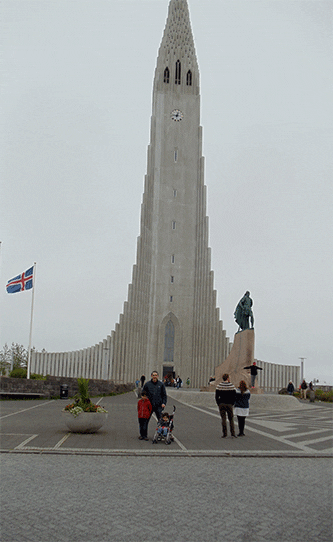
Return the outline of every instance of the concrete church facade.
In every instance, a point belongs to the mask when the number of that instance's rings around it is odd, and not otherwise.
[[[210,252],[208,245],[208,218],[206,214],[206,187],[204,183],[204,159],[202,155],[202,128],[200,124],[200,80],[187,0],[170,0],[166,24],[157,59],[153,88],[151,131],[142,204],[140,233],[137,243],[137,255],[124,309],[115,328],[108,337],[95,346],[74,352],[50,353],[32,353],[31,372],[60,376],[111,379],[117,382],[133,382],[143,374],[148,375],[155,369],[162,375],[172,370],[184,380],[190,377],[192,387],[206,385],[210,376],[228,355],[231,347],[222,323],[216,303]]]
[[[185,380],[189,377],[193,386],[203,385],[214,372],[214,368],[223,361],[230,351],[229,341],[223,328],[216,302],[208,241],[208,218],[206,214],[206,188],[204,182],[204,159],[202,155],[202,129],[200,125],[200,80],[187,0],[171,0],[164,32],[158,55],[153,87],[151,130],[141,214],[141,226],[137,244],[137,256],[123,312],[111,335],[97,345],[77,352],[33,354],[31,371],[51,374],[113,379],[118,382],[134,381],[142,374],[148,375],[155,368],[162,375],[173,370]]]

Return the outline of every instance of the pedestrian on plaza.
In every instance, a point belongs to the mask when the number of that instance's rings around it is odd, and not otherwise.
[[[233,407],[235,400],[236,394],[236,390],[234,386],[230,381],[229,374],[225,373],[222,378],[223,379],[221,383],[217,385],[215,393],[215,399],[219,409],[222,421],[222,438],[227,438],[227,424],[226,417],[228,416],[230,427],[231,436],[236,438],[234,426],[233,411]]]
[[[295,388],[292,381],[290,380],[288,385],[287,388],[287,392],[290,394],[288,395],[293,395]]]
[[[178,374],[178,376],[176,380],[176,386],[178,390],[182,385],[182,380]]]
[[[310,402],[315,402],[315,389],[314,391],[312,380],[309,384],[310,396]]]
[[[186,384],[188,388],[190,385],[190,378],[188,377],[186,381]]]
[[[306,391],[308,387],[306,382],[304,378],[303,380],[300,387],[301,389],[301,399],[303,399],[303,397],[306,401]]]
[[[239,384],[239,388],[236,389],[236,396],[234,406],[234,411],[238,421],[239,432],[238,437],[245,436],[244,431],[245,424],[246,418],[249,414],[249,403],[251,394],[247,387],[247,386],[244,380],[241,380]]]
[[[151,416],[152,410],[152,406],[149,400],[145,391],[142,390],[141,397],[138,401],[137,407],[138,413],[138,417],[140,433],[139,439],[148,441],[148,423]]]
[[[167,398],[166,389],[164,383],[159,380],[158,377],[159,376],[157,371],[153,371],[151,374],[151,380],[146,382],[143,388],[143,391],[146,392],[152,406],[152,411],[156,414],[158,422],[162,416],[162,412],[165,407],[167,402]]]
[[[141,384],[141,388],[143,388],[145,381],[145,375],[142,375],[140,379]]]
[[[251,377],[251,388],[254,388],[255,386],[255,381],[258,371],[258,370],[262,370],[262,368],[258,367],[255,361],[254,361],[252,365],[243,368],[246,369],[250,369]]]
[[[137,389],[139,387],[139,383],[140,383],[138,379],[135,381],[135,382]]]

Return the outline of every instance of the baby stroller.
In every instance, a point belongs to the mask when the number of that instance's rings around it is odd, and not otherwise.
[[[166,413],[162,413],[161,418],[158,422],[154,436],[151,444],[155,444],[159,441],[164,441],[167,446],[174,440],[172,433],[174,426],[173,420],[176,408],[177,407],[173,406],[173,410],[171,415],[168,415],[168,421],[162,419],[166,417]]]

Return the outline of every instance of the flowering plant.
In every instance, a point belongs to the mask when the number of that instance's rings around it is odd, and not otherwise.
[[[102,412],[106,413],[107,411],[104,407],[91,403],[88,405],[83,407],[76,403],[73,403],[68,405],[62,410],[67,411],[68,411],[75,417],[76,417],[82,412]]]
[[[92,403],[89,397],[88,386],[89,382],[90,381],[82,378],[78,378],[79,393],[75,395],[74,402],[66,406],[62,411],[67,411],[71,413],[76,418],[81,412],[85,412],[100,413],[100,412],[107,413],[107,410],[100,406]]]

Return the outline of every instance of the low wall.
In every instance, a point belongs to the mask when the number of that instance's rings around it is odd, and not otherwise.
[[[308,403],[303,404],[294,397],[289,395],[278,395],[274,394],[264,395],[266,394],[254,395],[251,392],[250,405],[250,411],[254,410],[271,411],[275,412],[280,411],[291,411],[304,408]],[[200,406],[218,411],[218,408],[215,401],[215,393],[202,391],[180,390],[172,389],[170,392],[168,387],[167,391],[169,398],[168,404],[172,403],[170,399],[175,399],[188,405],[200,407]]]
[[[12,378],[1,376],[0,379],[0,391],[8,393],[37,393],[42,394],[45,398],[60,397],[60,385],[68,385],[68,397],[73,397],[78,391],[77,378],[47,376],[45,380],[35,380],[19,378]],[[91,396],[97,395],[108,394],[114,392],[118,393],[130,391],[134,389],[134,384],[116,384],[112,381],[93,379],[89,380],[89,391]]]

